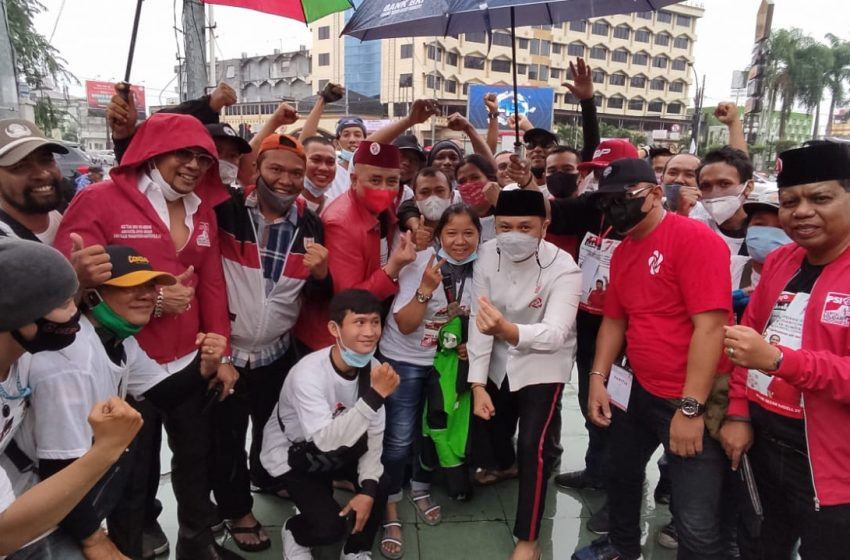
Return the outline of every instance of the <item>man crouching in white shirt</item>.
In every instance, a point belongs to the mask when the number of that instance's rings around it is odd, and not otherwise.
[[[541,556],[537,543],[545,500],[545,486],[555,460],[559,454],[560,400],[562,391],[572,369],[576,342],[575,319],[581,291],[581,273],[571,256],[543,239],[548,223],[545,202],[540,192],[522,190],[504,191],[500,193],[495,212],[497,238],[482,245],[473,273],[474,292],[479,298],[473,304],[470,320],[469,357],[469,381],[472,385],[476,428],[473,437],[475,462],[497,474],[510,472],[514,463],[520,479],[514,534],[517,541],[511,560],[536,560]],[[518,425],[517,451],[511,442]]]
[[[347,290],[336,294],[330,303],[328,328],[337,343],[306,356],[292,368],[282,388],[278,405],[265,427],[261,457],[262,464],[270,474],[284,483],[300,514],[286,520],[282,532],[284,560],[312,560],[311,547],[332,544],[343,540],[350,525],[354,525],[342,551],[342,560],[365,560],[371,558],[372,545],[382,517],[387,496],[385,484],[380,483],[383,472],[381,460],[385,422],[384,400],[395,391],[400,379],[389,364],[381,364],[373,358],[381,333],[381,303],[375,296],[364,290]],[[342,508],[333,498],[333,480],[348,480],[356,484],[357,494]]]

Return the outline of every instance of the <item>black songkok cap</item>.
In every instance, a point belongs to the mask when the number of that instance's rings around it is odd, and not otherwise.
[[[777,159],[778,176],[777,181],[778,188],[792,187],[799,185],[835,180],[850,179],[850,143],[823,141],[799,148],[783,151]]]
[[[546,219],[546,210],[543,195],[539,191],[525,190],[518,190],[504,190],[500,192],[494,215],[497,216],[537,216]]]

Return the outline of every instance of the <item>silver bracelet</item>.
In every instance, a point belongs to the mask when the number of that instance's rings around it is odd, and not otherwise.
[[[154,318],[161,318],[162,314],[163,314],[164,296],[162,288],[157,291],[156,303],[155,301]]]

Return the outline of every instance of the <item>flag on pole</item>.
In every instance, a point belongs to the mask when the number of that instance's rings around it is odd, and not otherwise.
[[[284,17],[309,24],[321,18],[331,14],[353,8],[355,7],[350,0],[202,0],[206,3],[244,8]]]

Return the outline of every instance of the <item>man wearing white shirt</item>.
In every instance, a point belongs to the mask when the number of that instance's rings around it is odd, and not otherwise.
[[[470,339],[467,347],[470,361],[469,380],[473,389],[475,414],[484,449],[490,449],[497,470],[509,469],[515,460],[519,476],[519,492],[514,534],[518,541],[511,560],[524,560],[538,557],[537,539],[545,503],[545,485],[557,454],[555,427],[560,425],[559,401],[564,385],[569,379],[576,346],[575,319],[581,292],[581,273],[570,255],[543,240],[548,222],[543,195],[535,191],[501,191],[495,212],[497,238],[482,246],[474,271],[474,291],[478,299],[474,301],[470,321]],[[512,446],[511,439],[519,423],[516,452]]]

